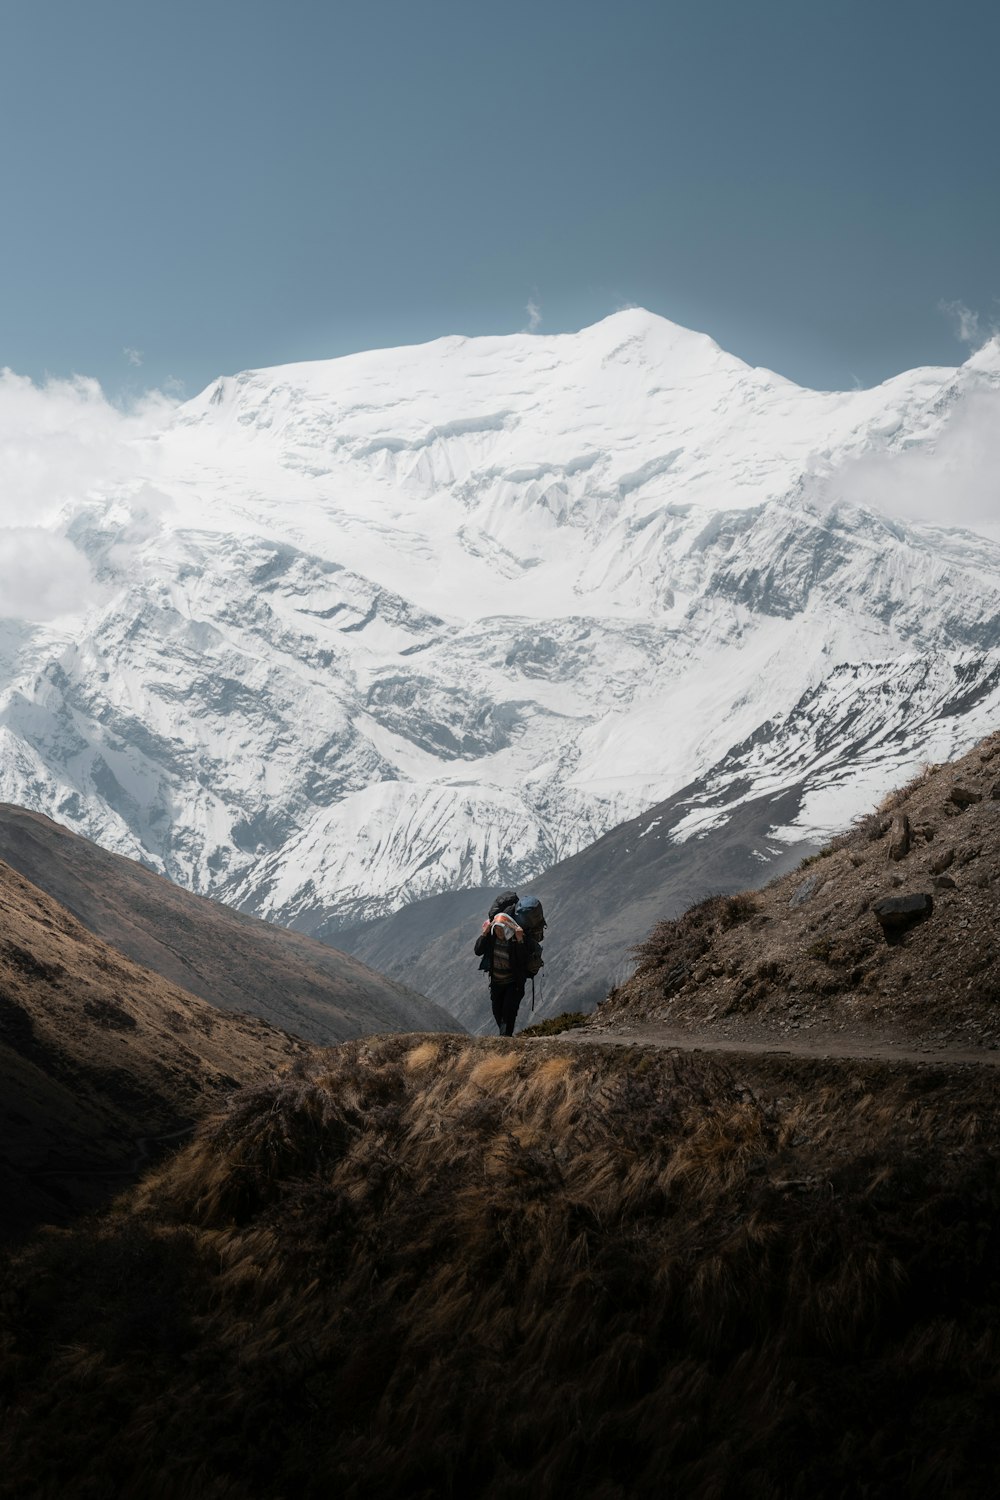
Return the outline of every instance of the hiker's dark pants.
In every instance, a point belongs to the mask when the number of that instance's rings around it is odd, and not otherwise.
[[[525,980],[517,980],[498,985],[491,981],[490,989],[492,1012],[500,1034],[509,1036],[513,1034],[520,1003],[525,991]]]

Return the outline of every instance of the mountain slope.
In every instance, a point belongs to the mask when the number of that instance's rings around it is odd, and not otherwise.
[[[633,971],[632,949],[665,914],[676,914],[707,893],[738,890],[800,860],[808,845],[778,845],[769,834],[776,822],[787,822],[799,806],[795,793],[751,800],[737,808],[724,826],[687,845],[644,835],[658,817],[666,825],[689,812],[691,788],[621,826],[530,882],[530,892],[542,899],[548,924],[544,946],[545,967],[535,983],[534,1011],[530,984],[517,1021],[520,1027],[567,1010],[590,1011]],[[414,981],[434,991],[471,1032],[494,1035],[486,982],[471,949],[496,888],[488,887],[426,899],[354,932],[343,933],[343,940],[366,961],[383,963],[386,972],[410,972]]]
[[[305,1044],[250,1015],[225,1013],[136,965],[86,930],[68,911],[0,861],[0,1117],[3,1121],[0,1142],[0,1237],[18,1234],[39,1220],[62,1219],[123,1187],[156,1152],[159,1144],[217,1105],[236,1085],[263,1081],[307,1051]]]
[[[414,990],[372,971],[354,958],[307,937],[265,923],[185,891],[133,861],[111,854],[41,815],[7,805],[0,805],[0,857],[69,909],[87,928],[133,960],[223,1010],[247,1011],[301,1038],[326,1044],[373,1032],[408,1030],[436,1031],[460,1029],[450,1014]]]
[[[961,759],[927,767],[857,825],[804,863],[755,893],[707,900],[676,919],[660,921],[642,944],[635,974],[598,1009],[593,1025],[641,1033],[656,1027],[743,1042],[803,1037],[822,1047],[824,1038],[860,1047],[886,1040],[920,1046],[996,1050],[1000,1045],[1000,945],[996,940],[995,908],[1000,876],[1000,733],[994,733]],[[902,901],[914,911],[893,916],[892,904]]]
[[[951,661],[914,657],[835,669],[817,689],[805,693],[789,714],[765,723],[743,743],[733,746],[703,777],[529,882],[543,900],[549,924],[536,1020],[567,1010],[589,1010],[632,973],[631,950],[657,921],[676,916],[700,898],[758,885],[798,863],[818,842],[800,838],[803,826],[829,827],[845,800],[867,812],[897,772],[931,758],[947,761],[972,736],[986,735],[1000,717],[1000,664],[994,655],[964,652]],[[421,901],[341,938],[353,952],[432,991],[473,1030],[490,1030],[488,1009],[468,949],[493,893],[490,887]]]
[[[877,488],[871,465],[944,452],[974,408],[1000,391],[1000,342],[989,345],[959,369],[913,370],[871,391],[810,392],[725,354],[711,340],[633,308],[573,336],[460,339],[224,378],[134,446],[141,479],[69,506],[61,524],[95,571],[95,602],[83,617],[13,633],[5,646],[0,711],[0,792],[197,891],[324,938],[443,890],[529,879],[708,775],[732,746],[757,741],[759,774],[804,791],[793,843],[841,826],[949,734],[953,752],[975,740],[951,686],[971,658],[984,681],[1000,662],[1000,547],[966,532],[892,519],[861,503]],[[916,661],[929,665],[919,733],[887,745],[876,711],[860,732],[842,674],[863,673],[874,708]],[[770,734],[810,694],[827,698],[826,751],[844,770],[832,789],[821,756],[801,772]],[[851,763],[878,749],[871,776],[851,778]]]

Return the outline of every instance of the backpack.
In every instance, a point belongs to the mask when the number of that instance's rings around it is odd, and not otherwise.
[[[525,935],[526,953],[524,967],[525,976],[534,978],[545,964],[542,955],[542,944],[546,925],[542,905],[537,897],[527,896],[518,902],[512,915],[514,920],[522,929]]]
[[[489,910],[488,919],[491,923],[501,913],[513,917],[519,902],[518,894],[514,891],[503,891],[498,894]]]

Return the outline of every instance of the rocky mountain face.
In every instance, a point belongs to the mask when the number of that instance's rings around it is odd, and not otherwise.
[[[442,891],[529,880],[672,798],[674,811],[642,836],[679,845],[723,827],[746,800],[794,791],[794,811],[765,831],[775,847],[823,837],[861,811],[922,759],[953,755],[984,733],[1000,701],[1000,546],[965,532],[892,519],[865,504],[870,462],[933,451],[973,403],[1000,389],[1000,345],[991,344],[959,369],[914,370],[870,391],[810,392],[725,354],[709,339],[633,309],[573,336],[460,339],[224,378],[134,445],[137,477],[67,506],[61,526],[93,568],[92,602],[82,614],[42,626],[9,625],[0,644],[0,792],[198,892],[325,939]]]

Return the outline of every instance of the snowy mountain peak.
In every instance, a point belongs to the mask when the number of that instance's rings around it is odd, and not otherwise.
[[[99,601],[72,631],[22,631],[5,648],[0,795],[39,809],[193,887],[311,930],[328,931],[449,886],[525,878],[697,780],[716,788],[713,818],[743,783],[730,764],[809,782],[813,823],[849,816],[876,785],[893,783],[927,743],[959,750],[994,706],[993,654],[1000,643],[1000,551],[966,534],[890,518],[874,507],[889,463],[948,458],[948,436],[971,395],[1000,385],[1000,354],[987,348],[959,370],[917,370],[868,391],[811,392],[726,354],[710,339],[639,309],[626,309],[577,334],[463,338],[225,376],[178,410],[146,446],[148,473],[74,508],[66,527],[100,582]],[[920,732],[880,730],[905,711],[900,661],[940,661],[921,687]],[[802,724],[820,745],[819,719],[796,706],[823,704],[822,753],[801,750]],[[749,742],[760,754],[726,757]]]

